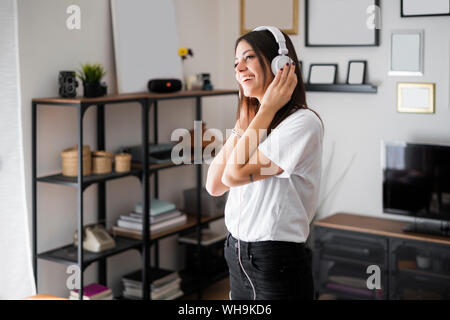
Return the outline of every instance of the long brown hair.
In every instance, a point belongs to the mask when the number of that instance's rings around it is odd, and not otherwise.
[[[268,133],[282,122],[286,118],[291,114],[299,109],[309,109],[317,115],[321,121],[323,127],[323,123],[318,113],[308,107],[306,101],[305,86],[299,68],[299,63],[295,49],[290,39],[285,33],[281,31],[285,38],[288,51],[288,55],[294,62],[296,66],[295,72],[297,76],[297,84],[294,90],[290,101],[279,110],[275,115],[268,129]],[[239,43],[244,40],[251,46],[259,62],[263,68],[263,83],[266,83],[267,75],[265,66],[269,64],[278,54],[279,47],[272,33],[266,29],[262,31],[252,31],[243,35],[236,40],[235,47],[235,53]],[[244,107],[247,111],[247,116],[256,114],[260,106],[258,99],[244,96],[242,85],[239,83],[239,88],[240,98],[237,113],[237,120],[239,120],[241,111]]]

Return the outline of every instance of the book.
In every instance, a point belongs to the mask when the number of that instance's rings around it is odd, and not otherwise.
[[[112,290],[109,288],[104,286],[97,283],[93,283],[88,285],[83,288],[83,300],[99,300],[110,295],[112,295]],[[79,299],[79,291],[80,290],[76,289],[71,291],[69,296],[75,299]]]
[[[149,222],[151,223],[155,223],[170,219],[178,216],[182,214],[182,212],[178,210],[174,209],[176,210],[169,211],[161,214],[157,216],[150,216],[149,218]],[[120,218],[122,220],[140,223],[143,221],[143,216],[142,214],[131,212],[133,213],[131,213],[127,215],[121,215]]]
[[[113,295],[114,294],[111,294],[109,295],[99,299],[90,299],[91,300],[114,300]],[[79,300],[78,296],[69,295],[69,300]],[[84,300],[88,300],[88,299],[84,299]]]
[[[164,230],[169,229],[173,227],[178,225],[183,224],[187,221],[187,217],[185,213],[176,217],[156,223],[150,224],[150,231],[153,232],[160,232]],[[142,223],[140,222],[135,222],[119,219],[117,222],[117,226],[122,228],[135,230],[142,231]]]
[[[181,278],[177,278],[162,286],[151,290],[151,299],[162,299],[167,296],[169,296],[175,292],[180,290]],[[123,292],[123,297],[136,298],[142,298],[142,287],[129,286],[125,285],[125,288]]]
[[[150,215],[152,216],[156,216],[165,212],[171,211],[176,209],[176,208],[175,204],[155,198],[150,200]],[[135,206],[135,210],[133,210],[137,213],[143,213],[143,208],[142,203],[137,203]]]
[[[202,234],[201,245],[204,246],[212,244],[225,239],[227,235],[226,233],[220,232],[215,232],[211,230],[207,229],[203,229],[201,232]],[[179,242],[191,244],[197,244],[197,232],[195,231],[191,233],[190,233],[179,238]]]

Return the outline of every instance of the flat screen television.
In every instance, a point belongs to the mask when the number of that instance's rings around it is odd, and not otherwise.
[[[429,219],[435,219],[443,221],[450,221],[450,146],[442,145],[420,144],[401,142],[382,142],[383,195],[383,209],[384,213],[398,214]]]

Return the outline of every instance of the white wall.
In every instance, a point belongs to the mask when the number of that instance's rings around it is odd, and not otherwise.
[[[378,94],[331,93],[307,92],[308,104],[319,112],[325,122],[324,165],[328,164],[333,144],[335,150],[329,173],[323,181],[326,192],[356,154],[353,166],[332,197],[325,203],[320,213],[321,217],[340,211],[369,215],[391,217],[382,214],[381,197],[380,141],[384,139],[417,142],[450,143],[449,108],[449,41],[450,19],[446,17],[413,18],[400,19],[399,0],[381,2],[382,24],[380,46],[363,48],[304,48],[304,0],[300,0],[299,13],[299,34],[292,37],[298,55],[305,67],[314,62],[333,62],[339,64],[338,82],[345,82],[348,59],[364,59],[368,61],[368,81],[378,86]],[[25,157],[28,175],[28,198],[30,202],[31,168],[30,151],[30,104],[33,97],[57,96],[57,74],[59,70],[77,68],[82,61],[99,61],[109,71],[106,77],[109,92],[115,92],[114,63],[109,2],[105,0],[45,0],[35,1],[19,0],[19,34],[24,130]],[[234,43],[239,34],[239,0],[216,1],[206,0],[175,0],[180,45],[194,49],[194,57],[184,61],[187,73],[210,72],[215,88],[236,88],[232,65],[234,57]],[[76,226],[76,192],[73,188],[38,183],[39,251],[47,250],[70,242]],[[76,142],[76,110],[46,106],[39,109],[38,116],[38,175],[59,171],[61,167],[59,151]],[[390,29],[425,29],[425,76],[413,78],[388,77]],[[106,106],[106,149],[112,151],[119,146],[140,141],[140,112],[137,104]],[[396,81],[436,82],[436,111],[435,115],[400,114],[396,112]],[[107,187],[109,227],[113,224],[120,214],[127,213],[141,194],[139,182],[134,177],[108,182]],[[179,127],[192,128],[194,117],[194,102],[189,99],[175,102],[166,101],[159,104],[160,141],[168,141],[172,130]],[[161,172],[160,198],[176,202],[178,206],[182,205],[182,189],[194,186],[195,168],[178,168]],[[235,117],[236,97],[204,98],[203,114],[209,127],[230,128]],[[65,287],[65,267],[54,263],[39,261],[39,291],[65,296],[69,293]],[[117,293],[121,292],[120,277],[126,272],[139,267],[141,258],[137,252],[127,252],[108,259],[108,280]],[[161,242],[161,265],[169,267],[182,265],[183,254],[179,255],[175,246],[176,238],[172,237]],[[71,4],[78,4],[82,10],[82,30],[70,31],[65,28],[65,8]],[[94,185],[85,192],[85,223],[95,221],[96,195]],[[85,115],[85,141],[93,147],[95,140],[95,108]],[[90,267],[86,273],[85,283],[96,280],[95,268]],[[214,226],[224,226],[222,220]]]
[[[345,83],[348,61],[359,59],[368,61],[367,81],[378,86],[378,94],[365,94],[322,92],[307,92],[307,101],[310,107],[318,111],[324,121],[325,129],[323,163],[325,169],[329,162],[331,171],[323,177],[322,194],[327,193],[343,172],[355,154],[352,168],[325,203],[318,215],[322,217],[338,212],[345,212],[401,219],[401,217],[382,213],[382,174],[380,166],[380,140],[403,140],[411,142],[441,143],[450,144],[449,74],[450,16],[436,17],[408,18],[400,18],[400,0],[381,1],[382,23],[380,33],[380,46],[376,47],[323,48],[305,47],[304,34],[304,0],[299,0],[299,34],[291,36],[298,56],[303,63],[305,73],[311,63],[338,63],[338,83]],[[397,29],[425,29],[424,77],[388,77],[390,42],[390,32]],[[436,82],[436,111],[434,115],[404,114],[396,112],[396,82]],[[219,13],[220,33],[224,48],[234,48],[234,41],[239,35],[239,0],[221,2],[221,9]],[[225,55],[222,65],[229,67],[222,70],[224,88],[234,85],[234,78],[229,57]],[[330,158],[333,144],[335,151],[330,163]],[[230,110],[229,117],[234,115]],[[322,23],[326,28],[326,20]]]

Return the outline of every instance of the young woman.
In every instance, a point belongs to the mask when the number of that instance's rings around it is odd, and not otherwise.
[[[321,171],[323,124],[318,114],[307,107],[304,86],[298,67],[297,55],[290,39],[282,32],[292,63],[286,65],[274,75],[271,69],[271,62],[279,53],[279,43],[271,30],[249,32],[238,39],[235,46],[235,72],[239,87],[240,97],[235,128],[232,135],[210,165],[207,177],[206,188],[211,195],[217,196],[229,191],[225,212],[225,223],[229,232],[225,245],[225,256],[230,272],[230,299],[313,299],[314,294],[310,252],[304,246],[309,233],[309,224],[313,217],[317,204]]]

